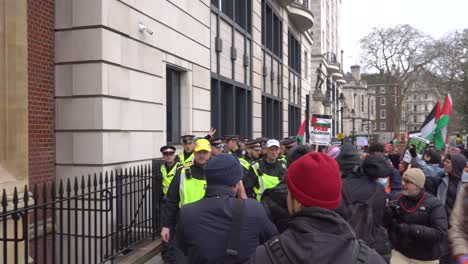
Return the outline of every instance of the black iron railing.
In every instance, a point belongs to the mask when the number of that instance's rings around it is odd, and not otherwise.
[[[151,166],[139,166],[128,169],[113,171],[108,173],[77,178],[35,186],[30,191],[26,185],[20,196],[19,191],[15,188],[12,197],[8,198],[5,190],[1,193],[0,220],[0,263],[87,263],[85,264],[112,262],[117,257],[128,253],[140,242],[147,239],[156,239],[159,229],[159,212],[161,192],[161,180],[157,173],[152,173]]]

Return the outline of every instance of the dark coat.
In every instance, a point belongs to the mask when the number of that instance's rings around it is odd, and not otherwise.
[[[283,180],[274,188],[265,190],[262,197],[261,203],[265,209],[267,215],[275,225],[280,233],[284,231],[287,227],[290,217],[287,207],[287,183]]]
[[[347,190],[348,190],[353,202],[358,201],[367,201],[371,196],[375,192],[377,192],[374,198],[373,203],[373,211],[374,223],[379,226],[381,226],[387,197],[383,186],[375,181],[375,179],[372,179],[363,174],[357,173],[347,177],[343,182],[343,186],[346,185]],[[350,217],[349,213],[346,208],[336,210],[344,217],[347,221]],[[340,207],[345,205],[341,204],[340,203]]]
[[[383,217],[386,203],[387,195],[385,192],[384,187],[373,178],[361,173],[356,173],[343,180],[343,186],[342,197],[346,197],[349,196],[350,202],[343,198],[339,208],[335,211],[348,221],[351,221],[352,214],[350,205],[356,202],[367,202],[372,203],[373,229],[372,239],[366,242],[371,247],[375,249],[379,254],[387,256],[391,253],[391,247],[387,232],[383,226]],[[368,201],[374,193],[375,195],[371,201]]]
[[[288,226],[287,230],[278,236],[285,254],[291,263],[299,264],[304,263],[327,263],[334,264],[348,263],[353,255],[353,250],[356,240],[352,229],[347,222],[336,213],[330,210],[313,207],[305,207],[293,217]],[[272,262],[266,250],[265,245],[257,247],[255,254],[248,263],[267,264]],[[385,262],[374,250],[370,249],[367,263],[380,264]]]
[[[227,245],[232,224],[232,216],[234,201],[234,193],[230,187],[214,186],[208,186],[206,191],[205,198],[196,202],[183,206],[180,211],[180,220],[178,226],[177,238],[179,247],[188,257],[189,263],[194,264],[198,263],[203,264],[218,263],[222,264],[226,253]],[[255,251],[256,247],[270,239],[278,233],[276,228],[268,219],[262,206],[255,199],[247,199],[245,202],[245,207],[240,236],[239,255],[239,260],[246,261]]]
[[[432,195],[426,192],[422,192],[416,197],[401,196],[397,201],[392,202],[385,212],[385,224],[388,228],[391,242],[395,250],[410,258],[424,261],[437,260],[441,255],[441,246],[447,235],[447,230],[448,226],[446,213],[440,201]],[[420,203],[419,207],[416,206]]]

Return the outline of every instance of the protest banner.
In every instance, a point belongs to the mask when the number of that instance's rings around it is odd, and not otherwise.
[[[326,146],[330,145],[331,139],[331,131],[332,117],[329,115],[321,115],[313,114],[311,120],[310,127],[309,132],[310,130],[310,136],[311,144],[316,145],[321,145]]]

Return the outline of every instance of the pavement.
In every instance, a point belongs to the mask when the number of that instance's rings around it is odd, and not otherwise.
[[[155,256],[146,262],[144,263],[147,264],[162,264],[164,263],[161,257],[161,254],[159,254]]]

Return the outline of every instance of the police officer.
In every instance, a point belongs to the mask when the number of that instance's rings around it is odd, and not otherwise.
[[[224,152],[224,147],[223,138],[219,137],[215,137],[210,140],[211,148],[211,157],[213,157]]]
[[[167,145],[160,148],[160,150],[163,156],[164,164],[161,165],[160,170],[162,177],[162,186],[164,196],[166,195],[167,191],[172,180],[175,174],[177,166],[176,157],[175,153],[176,149],[174,146]]]
[[[238,145],[239,146],[235,153],[239,158],[245,156],[247,153],[246,148],[246,144],[249,140],[248,138],[244,136],[240,136],[239,138]]]
[[[180,137],[182,145],[183,145],[183,152],[179,153],[178,158],[178,162],[182,165],[188,162],[192,162],[193,158],[194,158],[193,151],[195,146],[194,144],[194,140],[195,136],[193,135],[184,135]],[[210,132],[204,137],[205,139],[210,140],[216,132],[216,128],[211,128]]]
[[[173,236],[169,233],[174,230],[175,225],[177,221],[177,215],[179,210],[182,206],[199,200],[204,197],[205,193],[206,182],[204,176],[204,167],[210,158],[211,154],[211,149],[210,142],[206,139],[198,139],[195,143],[193,164],[192,162],[188,162],[179,166],[176,171],[175,175],[170,185],[167,193],[165,197],[165,202],[162,209],[162,225],[161,236],[164,242],[168,242],[173,240]]]
[[[226,152],[230,154],[235,154],[239,147],[238,144],[238,139],[237,135],[225,135],[224,138],[225,142]]]
[[[179,163],[182,165],[189,162],[193,162],[192,161],[194,157],[193,152],[195,146],[194,141],[194,135],[184,135],[179,138],[181,138],[181,142],[183,146],[183,151],[178,155]]]
[[[267,138],[269,137],[261,137],[254,139],[257,140],[260,144],[262,149],[260,153],[260,159],[264,158],[266,154],[266,142],[271,139]]]
[[[247,152],[243,157],[239,158],[240,163],[242,166],[244,170],[244,175],[246,175],[249,170],[251,163],[258,160],[260,156],[260,152],[262,149],[260,143],[255,140],[253,140],[246,143],[246,152]]]
[[[263,192],[267,189],[273,188],[284,178],[286,170],[286,162],[279,160],[278,161],[280,144],[278,140],[270,139],[266,144],[266,154],[265,158],[259,160],[251,164],[251,166],[245,180],[245,187],[247,194],[255,198],[260,201],[262,197]]]
[[[293,146],[297,145],[297,141],[295,137],[290,137],[283,139],[283,141],[281,143],[281,154],[279,158],[280,159],[286,161],[286,157],[288,153],[288,152]]]

